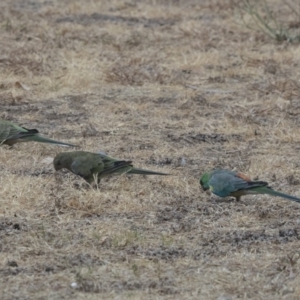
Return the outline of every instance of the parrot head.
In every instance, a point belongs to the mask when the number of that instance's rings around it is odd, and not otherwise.
[[[208,184],[210,175],[209,177],[209,173],[205,173],[201,176],[200,181],[200,185],[201,185],[203,190],[205,191],[211,188],[209,186]]]
[[[65,168],[69,165],[71,165],[70,159],[72,159],[71,156],[68,155],[68,153],[60,153],[54,158],[53,163],[54,167],[57,172],[59,170]]]

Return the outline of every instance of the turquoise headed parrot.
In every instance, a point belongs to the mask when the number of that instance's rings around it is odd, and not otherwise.
[[[134,168],[131,161],[120,160],[112,158],[102,153],[94,153],[83,151],[76,151],[72,152],[66,152],[60,153],[55,157],[53,162],[55,170],[57,171],[64,168],[81,177],[85,179],[90,184],[95,181],[98,183],[100,182],[101,178],[112,175],[120,175],[124,173],[129,174],[154,175],[171,175],[169,174],[163,173],[147,170],[142,169]]]
[[[215,171],[204,173],[200,179],[200,183],[204,191],[209,190],[216,195],[220,197],[224,197],[231,196],[235,197],[238,202],[243,195],[256,194],[266,194],[279,197],[285,198],[296,202],[300,202],[300,198],[295,197],[284,193],[278,192],[269,187],[267,182],[261,181],[253,181],[245,175],[240,173],[226,170],[213,170]]]
[[[0,119],[0,145],[5,144],[11,146],[15,144],[15,143],[24,142],[34,141],[37,142],[55,144],[57,145],[73,147],[78,147],[75,145],[66,143],[54,140],[43,136],[39,134],[38,130],[34,129],[28,129],[24,127],[21,127],[9,121],[4,120]]]

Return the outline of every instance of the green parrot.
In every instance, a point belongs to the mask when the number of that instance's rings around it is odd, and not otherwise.
[[[94,182],[100,183],[101,178],[112,175],[120,175],[124,173],[129,174],[154,175],[171,175],[169,174],[163,173],[147,170],[142,169],[134,168],[131,161],[120,160],[112,158],[101,152],[97,153],[93,153],[84,151],[75,151],[71,152],[66,152],[60,153],[54,158],[53,162],[55,170],[57,171],[64,168],[67,169],[73,173],[80,176],[86,180],[90,184]]]
[[[11,146],[15,144],[15,143],[24,142],[34,141],[37,142],[54,144],[63,146],[76,147],[78,147],[75,145],[66,143],[54,140],[43,136],[39,134],[38,130],[34,129],[28,129],[24,127],[21,127],[17,125],[12,122],[1,119],[0,120],[0,145],[5,144]]]
[[[204,191],[209,190],[216,195],[220,197],[226,197],[231,196],[235,197],[238,202],[240,200],[241,196],[251,194],[266,194],[279,197],[285,198],[296,202],[300,202],[300,198],[295,197],[284,193],[278,192],[269,187],[267,182],[259,181],[253,181],[245,175],[241,173],[225,170],[215,170],[211,172],[204,173],[200,179],[200,184]]]

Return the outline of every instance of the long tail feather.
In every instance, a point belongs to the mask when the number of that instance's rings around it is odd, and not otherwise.
[[[295,197],[290,195],[273,190],[271,188],[267,187],[263,187],[258,189],[257,188],[257,193],[258,192],[262,194],[267,194],[279,197],[284,198],[300,203],[300,198]]]
[[[164,175],[162,176],[172,175],[170,174],[158,172],[153,171],[149,170],[134,168],[131,169],[131,170],[126,173],[128,174],[132,174],[149,175]]]
[[[30,136],[29,136],[24,139],[26,139],[32,141],[44,143],[56,144],[57,145],[68,147],[79,147],[76,145],[67,143],[63,142],[62,142],[45,137],[38,134]]]

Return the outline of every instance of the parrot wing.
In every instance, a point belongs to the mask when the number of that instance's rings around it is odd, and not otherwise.
[[[239,173],[227,171],[219,172],[213,174],[209,182],[209,185],[212,192],[221,197],[226,197],[231,195],[232,193],[243,190],[247,190],[258,187],[267,186],[267,182],[257,181],[252,181],[244,175]]]
[[[133,167],[132,165],[132,161],[127,161],[114,158],[111,157],[102,152],[98,152],[97,154],[101,159],[104,165],[104,169],[99,172],[99,175],[103,177],[104,176],[111,175],[114,173],[118,174],[123,173],[129,172]]]
[[[11,146],[16,143],[19,142],[35,141],[36,142],[55,144],[57,145],[73,147],[78,147],[75,145],[66,143],[58,141],[39,135],[39,131],[36,129],[29,129],[17,125],[12,122],[0,119],[0,145],[2,144],[6,144]]]
[[[117,160],[108,156],[105,156],[101,155],[103,163],[104,163],[104,168],[100,175],[107,175],[115,173],[117,173],[119,174],[123,172],[124,173],[128,172],[133,168],[132,163],[131,161]]]
[[[84,178],[91,176],[95,173],[95,170],[100,170],[104,168],[104,164],[101,158],[102,157],[96,156],[91,157],[89,156],[79,156],[74,159],[72,165],[71,163],[71,168],[73,173],[80,176]]]
[[[113,173],[119,174],[124,173],[130,174],[151,175],[169,175],[171,174],[162,173],[149,170],[134,168],[132,164],[132,161],[129,161],[121,160],[110,157],[103,153],[98,153],[96,154],[100,155],[104,164],[104,169],[101,173],[102,177],[104,175],[114,174]]]
[[[2,143],[9,139],[15,139],[20,137],[28,132],[29,131],[24,128],[20,127],[10,122],[6,121],[0,120],[0,142]]]
[[[2,125],[4,124],[0,124],[0,140],[1,144],[5,142],[11,135],[11,132],[9,127],[7,126]],[[16,134],[19,132],[14,133]]]

